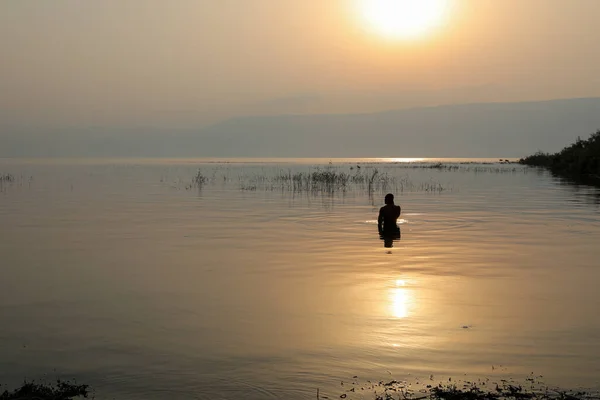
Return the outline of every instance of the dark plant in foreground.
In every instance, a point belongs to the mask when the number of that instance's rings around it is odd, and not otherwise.
[[[13,391],[4,391],[4,393],[0,394],[0,400],[71,400],[78,397],[88,398],[88,385],[78,385],[68,382],[58,380],[54,385],[46,384],[38,384],[34,382],[26,382],[19,388]]]

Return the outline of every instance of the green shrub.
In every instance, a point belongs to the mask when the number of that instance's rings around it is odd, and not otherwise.
[[[554,154],[539,152],[521,159],[519,163],[526,165],[548,168],[558,174],[578,176],[589,175],[596,177],[600,177],[600,129],[589,137],[586,141],[578,137],[576,142]]]

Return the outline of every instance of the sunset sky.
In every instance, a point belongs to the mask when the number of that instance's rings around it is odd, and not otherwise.
[[[600,51],[597,28],[600,11],[599,0],[452,0],[432,2],[432,7],[444,7],[421,33],[413,35],[389,35],[369,18],[369,6],[358,0],[112,0],[92,1],[70,0],[8,0],[0,2],[0,118],[3,125],[40,127],[115,126],[144,125],[163,127],[201,127],[235,115],[367,112],[427,105],[497,101],[511,101],[600,96]]]

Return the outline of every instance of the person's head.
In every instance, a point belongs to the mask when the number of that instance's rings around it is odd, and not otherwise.
[[[394,205],[394,195],[390,193],[385,196],[385,204],[388,205]]]

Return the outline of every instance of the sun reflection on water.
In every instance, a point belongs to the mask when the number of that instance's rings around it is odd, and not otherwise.
[[[424,158],[382,158],[381,160],[385,162],[400,163],[401,163],[421,162],[427,160]]]
[[[406,281],[399,279],[395,281],[395,287],[391,289],[391,312],[392,316],[399,319],[408,317],[414,302],[414,299],[410,289],[406,288]]]

